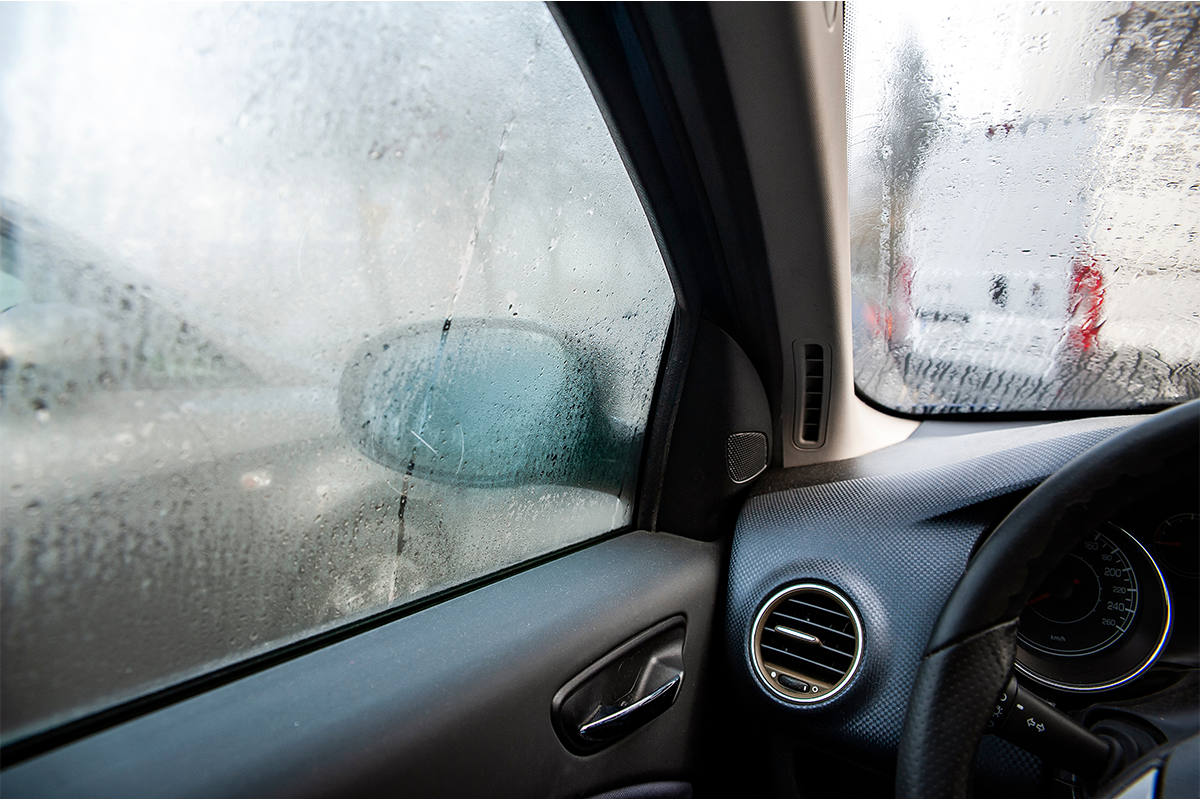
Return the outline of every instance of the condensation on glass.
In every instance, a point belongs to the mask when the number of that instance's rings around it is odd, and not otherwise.
[[[3,735],[6,741],[629,524],[643,434],[674,298],[655,240],[606,126],[564,39],[543,5],[366,4],[10,5],[0,9],[3,254],[0,370]]]
[[[1061,409],[1118,409],[1179,402],[1200,395],[1200,106],[1195,75],[1200,66],[1199,6],[1167,3],[857,3],[847,4],[847,68],[855,377],[859,389],[887,407],[918,414]]]

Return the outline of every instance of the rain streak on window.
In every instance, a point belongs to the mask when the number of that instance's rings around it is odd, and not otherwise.
[[[3,738],[7,741],[630,524],[644,429],[675,298],[647,219],[585,80],[547,9],[539,4],[0,4],[0,164],[3,258],[0,280],[0,598]]]
[[[855,377],[859,389],[886,407],[917,414],[1006,411],[1123,409],[1174,403],[1200,396],[1200,48],[1200,5],[1179,3],[856,3],[847,4],[847,68]]]

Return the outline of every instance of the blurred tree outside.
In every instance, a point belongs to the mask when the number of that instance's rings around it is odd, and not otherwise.
[[[876,113],[877,124],[868,132],[862,144],[870,143],[870,163],[861,164],[852,192],[873,194],[878,200],[864,204],[859,201],[852,202],[851,236],[852,259],[860,293],[886,318],[872,320],[869,324],[880,325],[890,334],[897,299],[901,297],[911,276],[906,275],[904,245],[908,212],[917,178],[937,137],[943,99],[934,87],[933,76],[920,43],[912,30],[908,30],[892,55],[891,65],[887,70],[881,106]]]

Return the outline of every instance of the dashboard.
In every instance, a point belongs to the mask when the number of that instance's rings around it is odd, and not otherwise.
[[[1139,421],[1137,417],[1107,417],[1030,425],[982,426],[969,433],[942,434],[937,424],[901,443],[852,460],[765,474],[740,516],[731,554],[727,630],[730,659],[741,673],[742,701],[774,717],[804,743],[843,754],[856,765],[886,775],[891,771],[915,675],[935,620],[978,546],[1030,490],[1089,447]],[[1127,507],[1087,535],[1031,598],[1020,619],[1017,662],[1021,685],[1067,713],[1090,719],[1170,697],[1169,704],[1194,711],[1200,617],[1197,569],[1197,473],[1164,476],[1152,494]],[[776,607],[781,592],[812,606],[812,601],[795,594],[806,586],[823,586],[836,592],[861,621],[854,673],[819,689],[817,701],[799,702],[786,691],[792,679],[806,676],[782,650],[803,655],[805,645],[793,632],[819,634],[819,617]],[[988,735],[976,760],[974,775],[1007,795],[1059,794],[1042,762],[1009,743]]]

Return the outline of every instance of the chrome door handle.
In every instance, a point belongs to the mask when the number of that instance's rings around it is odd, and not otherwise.
[[[679,672],[670,681],[639,700],[624,707],[608,706],[598,709],[592,720],[585,723],[579,728],[579,735],[587,741],[600,742],[620,737],[634,728],[638,727],[664,711],[674,703],[683,679],[683,673]]]
[[[681,694],[684,677],[683,649],[686,636],[686,619],[680,615],[661,621],[606,653],[565,684],[556,694],[551,703],[551,720],[559,739],[570,752],[580,755],[596,753],[640,729],[671,708]]]

